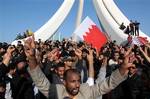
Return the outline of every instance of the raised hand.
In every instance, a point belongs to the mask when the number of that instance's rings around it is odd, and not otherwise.
[[[107,66],[108,57],[104,57],[102,63],[103,64],[100,66],[104,67],[102,66]]]
[[[140,47],[139,48],[141,52],[149,63],[150,63],[150,57],[149,57],[147,52],[143,52],[145,51]]]
[[[28,38],[28,39],[24,41],[24,47],[25,53],[28,59],[35,58],[35,45],[33,37],[34,38],[33,36],[32,38]]]
[[[2,62],[7,66],[8,65],[10,60],[12,56],[12,54],[15,50],[15,47],[13,46],[9,46],[7,50],[7,51],[3,57],[3,61]]]
[[[79,57],[77,58],[82,59],[82,51],[80,49],[76,49],[75,52],[75,54]]]
[[[149,49],[150,47],[150,43],[148,43],[144,45],[147,46]]]
[[[28,38],[28,39],[24,41],[24,47],[25,53],[29,62],[28,61],[30,69],[33,69],[38,65],[37,62],[36,56],[35,47],[34,37],[32,35],[32,38]]]
[[[129,51],[125,54],[123,62],[120,67],[119,70],[122,76],[123,75],[128,75],[130,72],[130,75],[134,75],[135,74],[137,70],[135,66],[132,62],[131,60],[130,62],[131,53],[130,55],[131,51],[129,53]]]
[[[7,50],[7,54],[11,54],[15,51],[15,47],[13,46],[9,46]]]
[[[125,54],[125,56],[129,55],[132,50],[134,47],[134,45],[132,45],[127,51]]]
[[[58,59],[58,56],[57,56],[59,52],[58,48],[53,49],[50,53],[49,51],[47,54],[47,56],[48,60],[52,61]]]
[[[90,62],[93,62],[93,50],[92,49],[88,49],[89,53],[87,56],[87,60]]]
[[[35,43],[35,38],[33,34],[32,36],[31,43],[31,47],[35,49],[36,48]]]

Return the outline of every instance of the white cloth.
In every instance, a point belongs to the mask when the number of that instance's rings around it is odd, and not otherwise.
[[[98,78],[96,79],[96,83],[100,83],[101,82],[105,79],[106,75],[106,66],[102,66],[99,71]],[[94,79],[90,77],[89,77],[86,83],[90,84],[88,85],[90,86],[94,85]],[[102,96],[100,96],[95,99],[102,99]]]
[[[111,65],[112,67],[118,64],[118,62],[117,62],[112,59],[110,59],[108,63],[110,67]]]
[[[12,92],[10,84],[10,82],[6,84],[6,90],[5,95],[5,99],[13,99],[12,96]],[[8,77],[12,79],[12,77],[9,73],[8,76]]]
[[[94,84],[94,78],[89,77],[86,82],[87,84],[88,82],[89,86],[95,85]]]

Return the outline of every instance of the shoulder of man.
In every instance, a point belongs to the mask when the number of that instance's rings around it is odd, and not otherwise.
[[[48,99],[58,99],[57,95],[56,84],[51,84],[49,90],[49,95]]]
[[[51,84],[49,90],[49,95],[48,99],[58,99],[59,94],[60,95],[64,95],[61,93],[64,93],[65,89],[64,85],[62,84]]]

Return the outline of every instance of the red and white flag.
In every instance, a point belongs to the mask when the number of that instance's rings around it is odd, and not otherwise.
[[[89,17],[86,17],[83,21],[75,31],[74,33],[83,40],[87,43],[93,45],[91,46],[97,49],[100,49],[103,45],[107,43],[107,38],[106,36],[96,25]]]
[[[143,37],[139,36],[137,37],[133,37],[132,40],[132,44],[139,45],[137,46],[144,45],[147,43],[148,43],[148,41],[146,37]]]

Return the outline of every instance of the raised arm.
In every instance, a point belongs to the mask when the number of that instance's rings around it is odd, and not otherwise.
[[[87,83],[91,86],[94,85],[94,68],[93,64],[94,66],[93,57],[93,50],[91,49],[89,49],[89,55],[88,53],[87,58],[89,65],[89,69],[88,73],[89,73],[87,82],[85,83]]]
[[[35,84],[42,93],[47,97],[48,97],[48,93],[50,85],[50,83],[44,74],[41,70],[36,58],[36,56],[35,45],[33,36],[32,38],[27,39],[24,44],[25,44],[24,47],[25,53],[27,57],[29,66],[29,69],[28,69],[30,76],[31,74],[32,80],[33,80]]]
[[[6,53],[5,53],[3,57],[3,62],[2,60],[3,64],[5,64],[7,67],[9,63],[11,58],[12,58],[12,53],[14,52],[15,48],[13,46],[9,46]]]
[[[131,53],[127,54],[126,55],[124,58],[123,62],[119,68],[119,69],[116,70],[111,74],[112,75],[106,78],[101,82],[98,83],[93,86],[91,86],[91,93],[93,94],[92,96],[96,97],[100,95],[105,94],[115,88],[128,77],[129,70],[132,76],[135,72],[136,70],[136,69],[134,64],[129,61],[130,60],[129,56],[130,58],[130,54]]]
[[[100,83],[101,82],[105,79],[106,75],[106,70],[108,58],[106,57],[104,57],[103,60],[101,67],[99,71],[98,78],[96,79],[96,83]]]
[[[7,71],[7,67],[12,57],[12,53],[14,52],[15,48],[13,46],[9,46],[6,53],[5,53],[3,57],[2,64],[0,64],[0,79],[6,75]]]
[[[150,43],[148,43],[144,46],[147,46],[150,50]]]
[[[94,68],[93,64],[94,66],[93,55],[93,50],[91,49],[89,49],[89,55],[88,53],[87,58],[89,65],[89,77],[94,78]]]
[[[150,57],[149,57],[147,52],[147,48],[146,47],[145,52],[140,46],[139,48],[141,52],[149,63],[150,63]]]

